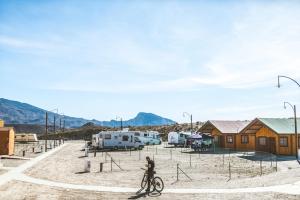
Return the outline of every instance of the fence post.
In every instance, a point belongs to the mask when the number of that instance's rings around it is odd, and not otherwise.
[[[156,147],[156,156],[157,154],[157,145]]]
[[[178,167],[179,169],[179,164],[177,162],[177,182],[179,179],[179,170]]]
[[[131,146],[130,148],[130,157],[131,155]]]
[[[139,148],[139,160],[141,160],[141,150]]]
[[[94,150],[94,157],[96,157],[96,147]]]
[[[105,152],[105,162],[107,162],[107,152]]]
[[[231,164],[229,160],[229,179],[231,179]]]
[[[172,161],[172,149],[170,149],[170,157]]]
[[[224,167],[224,152],[223,154],[223,169]]]
[[[111,159],[111,172],[112,170],[112,164],[113,160],[112,162],[112,156]]]
[[[275,159],[276,163],[276,173],[277,171],[277,156],[275,157],[276,161]]]
[[[35,152],[35,148],[33,146],[32,151],[33,152]]]
[[[260,160],[260,176],[262,176],[262,160]]]
[[[22,155],[23,153],[23,158],[25,155],[25,150],[23,150]]]
[[[192,166],[191,163],[191,153],[190,156],[190,168]]]

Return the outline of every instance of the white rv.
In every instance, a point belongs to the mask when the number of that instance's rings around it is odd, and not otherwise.
[[[99,133],[92,136],[92,146],[98,149],[125,149],[130,148],[141,149],[144,147],[144,143],[137,137],[135,136],[135,132],[131,131],[103,131]]]
[[[135,132],[135,136],[139,137],[140,140],[146,145],[157,145],[161,144],[162,141],[161,140],[159,132],[155,131],[149,131],[145,132]]]
[[[187,138],[191,135],[191,132],[170,132],[168,135],[168,144],[178,146],[184,146],[186,143]]]

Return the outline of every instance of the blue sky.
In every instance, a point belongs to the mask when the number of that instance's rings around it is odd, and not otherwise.
[[[197,121],[212,119],[252,119],[256,117],[291,117],[292,111],[283,109],[283,102],[288,101],[299,106],[300,91],[295,84],[288,80],[282,79],[282,89],[276,88],[278,74],[290,76],[300,81],[300,1],[157,1],[16,1],[0,0],[0,75],[1,97],[29,103],[50,110],[56,108],[67,115],[102,120],[109,120],[121,115],[124,119],[133,118],[139,111],[152,112],[182,122],[189,121],[181,115],[185,112],[192,113]]]

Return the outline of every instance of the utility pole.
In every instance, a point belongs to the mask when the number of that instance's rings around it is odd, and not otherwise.
[[[65,119],[63,122],[63,133],[65,130]]]
[[[47,152],[47,142],[48,128],[48,112],[46,112],[46,116],[45,131],[45,152]]]
[[[191,125],[191,133],[193,131],[193,127],[192,120],[193,116],[192,118],[192,114],[190,115]]]
[[[61,132],[61,119],[60,117],[60,121],[59,128]]]
[[[121,130],[123,130],[123,122],[121,117]]]
[[[53,130],[55,134],[56,129],[55,131],[56,127],[56,118],[54,113],[54,129]]]

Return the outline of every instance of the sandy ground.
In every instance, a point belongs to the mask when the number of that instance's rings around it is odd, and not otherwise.
[[[44,141],[38,141],[40,142],[32,143],[15,143],[14,155],[12,156],[16,157],[25,158],[29,159],[34,158],[38,156],[42,153],[43,153],[45,148],[44,145]],[[26,162],[28,160],[16,159],[12,159],[2,158],[0,161],[2,163],[3,167],[16,167]],[[48,148],[53,147],[53,141],[49,141],[48,144]],[[25,151],[25,156],[23,156],[23,151]],[[0,168],[0,175],[1,173],[1,166]]]
[[[276,185],[295,182],[300,180],[300,169],[299,165],[294,165],[292,161],[286,161],[283,169],[283,163],[278,163],[279,167],[279,171],[275,173],[274,163],[266,162],[262,163],[264,175],[260,176],[260,162],[245,159],[233,154],[229,155],[225,155],[223,164],[223,154],[200,154],[202,155],[194,154],[180,153],[181,149],[176,149],[164,148],[162,145],[157,147],[148,147],[141,151],[124,152],[109,152],[109,155],[98,152],[96,158],[91,152],[88,157],[84,157],[84,152],[80,150],[84,147],[84,142],[70,142],[67,146],[62,149],[30,169],[26,171],[27,175],[37,178],[66,183],[78,184],[129,187],[138,188],[144,172],[139,168],[144,167],[145,161],[145,156],[148,155],[155,159],[157,175],[161,176],[165,184],[165,188],[227,188],[254,187]],[[177,173],[177,164],[192,178],[192,182],[182,174],[179,174],[179,181],[176,181]],[[91,161],[91,173],[83,173],[85,160]],[[120,167],[124,170],[121,170],[113,163],[113,170],[111,173],[111,156]],[[104,172],[99,173],[99,163],[104,162]],[[229,161],[231,164],[231,178],[229,181]]]
[[[168,194],[164,193],[159,196],[155,195],[151,196],[143,195],[137,195],[133,193],[116,193],[96,192],[77,190],[68,190],[52,187],[38,185],[16,181],[12,181],[4,186],[0,187],[0,199],[3,200],[65,200],[70,199],[74,200],[91,199],[91,200],[98,199],[108,199],[112,200],[119,199],[164,199],[168,200],[170,199],[174,200],[185,199],[204,199],[209,200],[216,199],[220,200],[224,199],[229,200],[238,200],[242,199],[253,200],[261,199],[268,200],[299,200],[300,196],[272,193],[253,193],[245,194],[241,193],[235,194]]]

